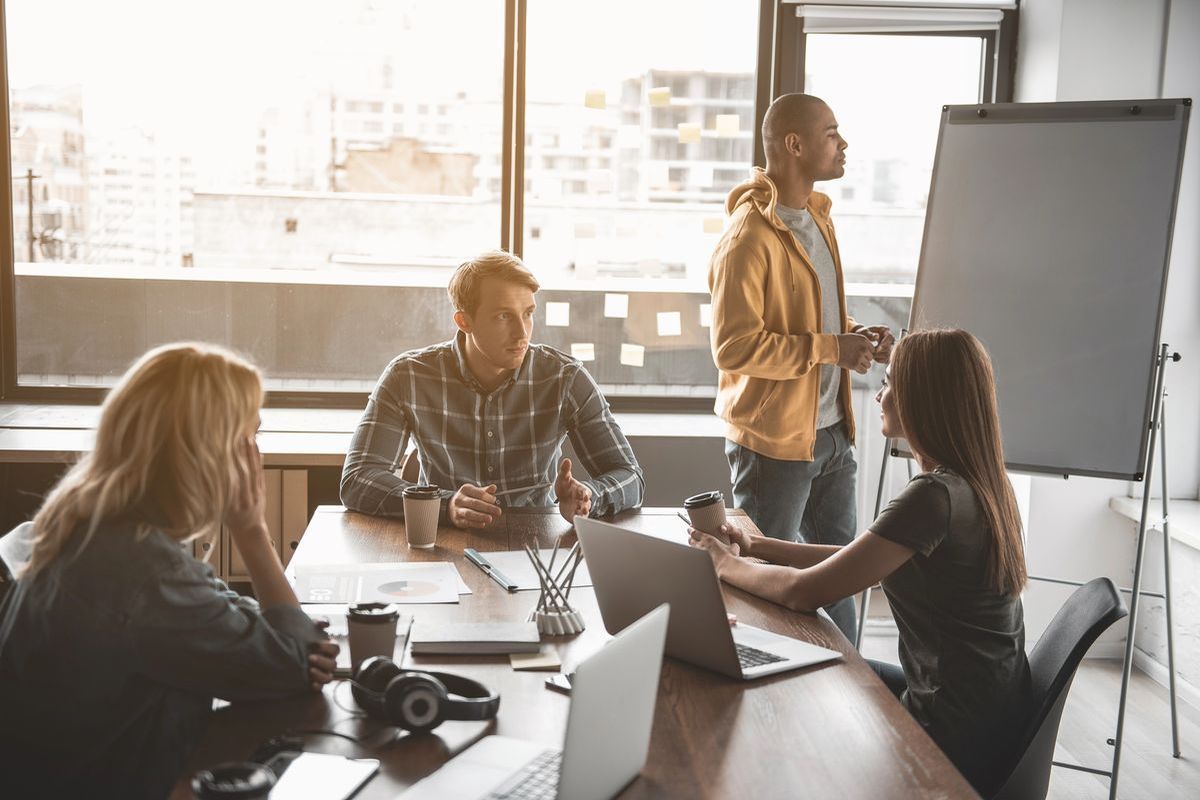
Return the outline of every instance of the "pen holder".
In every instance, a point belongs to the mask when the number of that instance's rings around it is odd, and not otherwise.
[[[527,545],[525,550],[532,563],[541,585],[541,590],[536,607],[531,611],[528,619],[535,622],[540,633],[550,635],[571,635],[584,631],[583,615],[569,606],[569,596],[576,570],[584,557],[576,544],[555,571],[558,551],[556,546],[548,564],[544,563],[536,550]]]

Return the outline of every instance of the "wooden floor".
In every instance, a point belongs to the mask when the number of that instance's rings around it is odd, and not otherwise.
[[[1119,800],[1164,800],[1168,798],[1200,798],[1200,710],[1180,700],[1178,708],[1182,756],[1178,760],[1171,756],[1170,708],[1168,691],[1142,672],[1134,670],[1126,711],[1125,734],[1118,788]],[[1092,659],[1085,660],[1078,671],[1062,718],[1055,760],[1110,770],[1113,748],[1105,742],[1115,734],[1121,674],[1120,661]],[[1107,800],[1109,781],[1104,777],[1056,767],[1052,771],[1048,800]],[[896,634],[868,628],[862,655],[896,664]]]

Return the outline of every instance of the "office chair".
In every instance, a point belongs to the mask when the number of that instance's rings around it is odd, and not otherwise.
[[[1011,769],[994,792],[980,792],[993,800],[1043,800],[1046,796],[1056,741],[1062,713],[1070,686],[1078,666],[1089,648],[1102,633],[1128,612],[1112,582],[1107,578],[1097,578],[1078,588],[1064,604],[1047,627],[1029,656],[1032,687],[1030,714],[1014,746],[1011,757]]]

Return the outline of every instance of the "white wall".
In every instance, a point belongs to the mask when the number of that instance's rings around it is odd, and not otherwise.
[[[1200,96],[1200,0],[1024,0],[1021,5],[1015,101],[1030,102]],[[1200,119],[1192,119],[1178,209],[1162,338],[1184,354],[1185,361],[1169,367],[1169,468],[1172,497],[1195,498],[1200,474],[1200,348],[1191,345],[1200,341],[1200,135]],[[1027,553],[1031,574],[1083,580],[1106,574],[1125,587],[1133,581],[1134,541],[1130,524],[1108,509],[1108,498],[1131,491],[1129,485],[1100,479],[1035,477],[1032,481]],[[1034,582],[1025,597],[1029,638],[1034,641],[1071,589]],[[1103,636],[1093,655],[1119,655],[1124,637],[1122,628]],[[1200,627],[1200,620],[1179,620],[1185,626]],[[1164,20],[1169,14],[1164,61]],[[1152,652],[1159,648],[1147,638],[1146,643]]]

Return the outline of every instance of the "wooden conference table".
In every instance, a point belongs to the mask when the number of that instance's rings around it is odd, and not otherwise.
[[[622,798],[912,798],[978,798],[977,794],[881,682],[834,625],[824,617],[795,613],[722,584],[727,606],[743,622],[841,651],[843,660],[744,683],[668,658],[664,661],[648,759],[640,777],[623,792]],[[215,712],[203,742],[194,751],[172,797],[191,798],[187,780],[194,770],[224,761],[246,759],[264,741],[287,730],[331,729],[363,740],[365,746],[327,735],[305,735],[306,750],[380,759],[380,771],[355,798],[391,798],[485,734],[496,733],[562,746],[570,698],[544,687],[546,672],[513,671],[506,656],[415,656],[407,654],[405,667],[460,672],[501,693],[499,718],[490,723],[445,722],[429,736],[395,736],[384,724],[358,716],[348,683],[335,680],[320,694],[277,702],[232,705]],[[462,556],[464,547],[487,551],[519,549],[526,542],[547,548],[561,535],[568,548],[576,539],[572,527],[554,510],[508,511],[492,526],[480,532],[441,528],[435,550],[420,551],[407,548],[402,521],[371,517],[332,506],[318,507],[290,564],[305,564],[418,560],[453,562],[472,591],[456,604],[407,606],[420,621],[522,621],[536,603],[537,592],[508,593]],[[608,640],[591,588],[575,588],[570,599],[585,614],[588,628],[576,637],[552,637],[567,672]],[[686,540],[686,530],[673,509],[644,509],[619,515],[614,522],[633,529]],[[730,516],[739,526],[754,527],[739,510]]]

